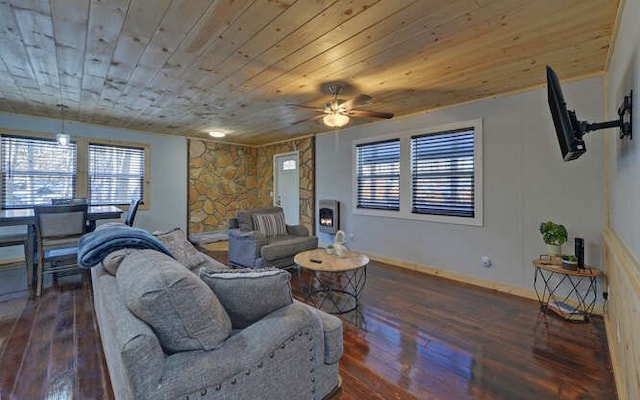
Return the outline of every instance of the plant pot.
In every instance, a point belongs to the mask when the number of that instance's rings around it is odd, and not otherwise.
[[[562,267],[564,270],[568,270],[575,271],[578,269],[578,262],[576,261],[569,261],[562,259]]]
[[[334,251],[334,249],[332,248],[326,248],[326,253],[330,255],[332,255]]]
[[[550,256],[560,256],[561,254],[561,245],[556,245],[546,244],[547,248],[547,254]]]

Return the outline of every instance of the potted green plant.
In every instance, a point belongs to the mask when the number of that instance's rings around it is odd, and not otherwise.
[[[548,254],[550,255],[559,256],[561,253],[561,245],[567,241],[568,235],[566,228],[562,224],[558,224],[551,221],[547,221],[540,224],[540,233],[542,234],[544,243],[547,245]]]
[[[562,268],[566,270],[570,270],[574,271],[578,269],[578,260],[576,256],[574,255],[563,254],[561,257],[562,261]]]
[[[326,250],[327,254],[331,255],[332,253],[333,255],[334,250],[334,246],[331,244],[330,244],[326,246]]]

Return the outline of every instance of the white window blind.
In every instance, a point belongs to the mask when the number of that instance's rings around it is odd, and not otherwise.
[[[8,136],[2,135],[1,139],[2,157],[2,208],[24,208],[39,204],[50,204],[52,198],[74,198],[76,190],[76,144],[72,142],[67,146],[60,145],[54,140]]]
[[[357,181],[357,208],[389,210],[399,210],[400,192],[400,139],[356,145]]]
[[[411,137],[412,169],[412,213],[474,218],[474,192],[475,188],[474,175],[474,128],[469,128]]]
[[[142,199],[144,194],[145,148],[95,144],[89,144],[89,200],[91,205],[122,205],[129,204],[132,199]]]

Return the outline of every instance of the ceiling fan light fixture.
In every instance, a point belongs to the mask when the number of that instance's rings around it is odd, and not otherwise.
[[[324,124],[330,127],[342,127],[348,124],[350,120],[349,116],[339,113],[330,113],[323,117]]]

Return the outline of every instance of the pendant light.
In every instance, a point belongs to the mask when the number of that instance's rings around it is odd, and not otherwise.
[[[65,146],[69,144],[70,140],[70,135],[66,134],[64,129],[65,117],[65,113],[68,109],[70,107],[66,106],[68,105],[60,104],[55,105],[60,108],[61,114],[61,130],[56,135],[56,140],[58,144],[63,145]]]

